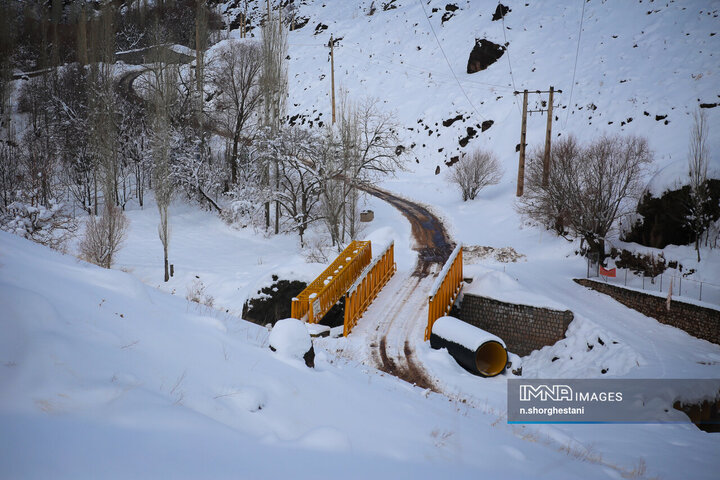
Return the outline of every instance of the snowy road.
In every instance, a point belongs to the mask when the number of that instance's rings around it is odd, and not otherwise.
[[[415,354],[416,346],[424,341],[424,331],[427,324],[428,306],[428,296],[436,276],[449,256],[454,246],[443,223],[425,207],[375,187],[365,186],[364,191],[385,201],[400,211],[410,223],[418,257],[413,271],[398,271],[366,311],[352,335],[353,341],[366,342],[370,349],[355,348],[353,358],[418,386],[438,392],[437,384],[427,372]]]
[[[432,276],[423,277],[404,272],[398,272],[369,308],[363,317],[366,328],[366,338],[369,343],[372,362],[381,370],[418,386],[437,391],[435,383],[414,354],[415,346],[424,340],[423,335],[426,324],[428,303],[428,292],[434,280]]]

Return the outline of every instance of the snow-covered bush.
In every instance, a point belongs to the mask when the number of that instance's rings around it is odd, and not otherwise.
[[[265,200],[269,198],[269,192],[259,184],[256,179],[241,179],[239,183],[225,196],[229,199],[225,205],[220,215],[223,220],[229,224],[237,228],[245,228],[250,226],[261,228],[265,226],[265,211],[264,204]]]
[[[453,166],[449,174],[449,181],[459,187],[464,201],[475,199],[480,190],[490,185],[496,184],[502,179],[503,171],[495,155],[492,152],[478,149],[473,151],[468,155],[461,159],[457,164]]]
[[[81,255],[85,260],[105,268],[111,268],[114,257],[125,237],[127,232],[129,222],[123,212],[117,207],[108,204],[100,217],[90,216],[86,228],[85,235],[79,247]]]
[[[23,237],[63,252],[66,243],[74,234],[77,228],[77,223],[68,212],[64,204],[51,201],[49,207],[41,205],[36,206],[21,200],[17,200],[9,204],[7,208],[0,207],[0,229]],[[24,196],[19,193],[19,197]]]
[[[214,303],[214,297],[206,292],[206,287],[204,283],[197,277],[187,288],[186,299],[193,302],[204,305],[208,307],[213,307]]]
[[[617,221],[633,211],[644,184],[643,180],[647,166],[653,159],[647,140],[642,137],[616,135],[600,137],[592,142],[584,145],[571,135],[554,143],[550,157],[550,169],[547,184],[543,181],[543,150],[537,149],[530,155],[524,196],[519,198],[518,210],[534,220],[556,230],[560,234],[567,233],[588,243],[589,251],[598,252],[604,259],[605,251],[605,238],[616,226]]]

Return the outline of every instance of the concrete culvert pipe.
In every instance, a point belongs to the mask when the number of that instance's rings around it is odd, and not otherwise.
[[[430,339],[431,347],[435,349],[446,348],[450,354],[459,364],[472,373],[486,377],[496,376],[504,371],[508,360],[507,350],[503,341],[498,337],[453,317],[446,316],[438,319],[434,322]]]

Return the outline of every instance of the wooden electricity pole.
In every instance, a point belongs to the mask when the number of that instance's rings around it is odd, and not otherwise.
[[[551,138],[553,115],[553,105],[554,87],[550,85],[549,95],[547,115],[546,134],[545,146],[543,160],[543,167],[542,186],[547,188],[549,180],[550,160]]]
[[[332,123],[333,125],[336,121],[335,94],[334,66],[334,42],[331,34],[330,41],[330,49],[331,71],[331,90],[332,112]]]
[[[523,196],[524,187],[525,153],[526,139],[527,113],[528,91],[527,89],[523,91],[523,104],[522,115],[521,132],[519,156],[518,176],[517,183],[517,189],[516,196],[519,197]]]
[[[241,32],[241,38],[246,38],[247,32],[246,33],[247,12],[247,0],[245,0],[244,5],[244,10],[241,16],[242,17]]]
[[[519,161],[517,187],[517,191],[516,196],[522,196],[524,189],[524,176],[525,166],[527,114],[535,112],[543,113],[545,110],[527,110],[528,89],[522,92],[514,91],[515,96],[523,92],[523,104],[521,130],[521,139],[519,149]],[[553,104],[555,90],[551,85],[550,90],[546,91],[536,90],[532,92],[538,94],[549,93],[549,100],[547,112],[548,116],[547,118],[546,131],[545,148],[543,156],[543,164],[542,187],[548,186],[550,166],[550,160]],[[562,90],[557,90],[557,93],[562,93]]]

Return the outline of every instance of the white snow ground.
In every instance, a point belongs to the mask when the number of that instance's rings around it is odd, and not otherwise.
[[[88,265],[0,231],[0,302],[3,306],[0,342],[0,441],[2,478],[319,478],[341,475],[345,478],[425,478],[450,475],[454,478],[476,478],[479,472],[503,478],[617,478],[617,468],[588,461],[561,450],[586,451],[571,439],[537,439],[505,424],[500,410],[477,408],[421,389],[318,350],[315,369],[307,369],[302,361],[271,353],[267,345],[268,330],[148,287],[129,274]],[[687,426],[683,441],[702,434]],[[708,452],[704,461],[714,461]]]
[[[171,207],[173,280],[162,283],[162,250],[156,236],[157,212],[150,199],[144,211],[130,206],[131,232],[115,266],[130,273],[100,270],[0,232],[0,478],[172,478],[385,477],[412,478],[494,476],[504,478],[715,478],[720,466],[718,437],[685,425],[594,425],[509,427],[505,422],[505,376],[485,380],[470,376],[441,351],[433,351],[421,339],[425,318],[421,287],[394,320],[414,339],[415,353],[450,398],[429,394],[374,370],[368,346],[384,310],[410,275],[415,259],[407,221],[391,207],[372,197],[366,204],[376,215],[365,236],[378,245],[394,238],[399,271],[349,338],[317,341],[316,371],[277,357],[267,349],[267,331],[238,319],[245,299],[270,282],[272,275],[309,280],[324,266],[306,263],[293,236],[267,237],[252,230],[232,230],[211,214],[177,200]],[[460,9],[442,25],[446,1],[424,3],[441,44],[474,107],[470,105],[450,72],[418,1],[398,0],[396,8],[366,16],[370,1],[308,2],[299,9],[311,21],[290,36],[290,112],[329,116],[329,65],[325,45],[331,33],[343,39],[335,50],[336,79],[356,100],[373,95],[407,127],[405,146],[415,142],[408,171],[382,183],[384,188],[430,205],[446,222],[454,239],[465,244],[513,248],[526,257],[508,265],[490,260],[465,268],[479,291],[512,301],[568,308],[576,314],[566,339],[518,360],[529,378],[593,378],[604,375],[634,378],[720,378],[720,348],[648,318],[570,280],[585,274],[585,262],[574,254],[576,246],[523,222],[513,208],[520,116],[512,90],[560,88],[557,115],[554,132],[589,139],[601,132],[646,134],[655,153],[657,175],[648,174],[648,187],[656,192],[675,185],[683,174],[692,113],[699,103],[718,103],[718,67],[720,2],[586,2],[575,84],[571,86],[582,2],[503,2],[513,8],[503,23],[490,21],[495,4],[471,1],[454,2]],[[503,181],[465,204],[442,177],[465,129],[489,118],[496,123],[468,144],[495,150],[506,170]],[[486,71],[467,76],[464,68],[475,37],[510,43],[509,53]],[[720,254],[704,249],[702,263],[694,262],[691,248],[670,246],[665,255],[697,270],[692,278],[720,284]],[[185,294],[200,280],[220,312],[185,302]],[[720,150],[720,108],[707,109],[711,126],[710,151]],[[532,115],[528,127],[529,144],[542,144],[546,118]],[[441,122],[460,113],[473,118],[444,128]],[[312,35],[318,22],[330,26],[322,34]]]

